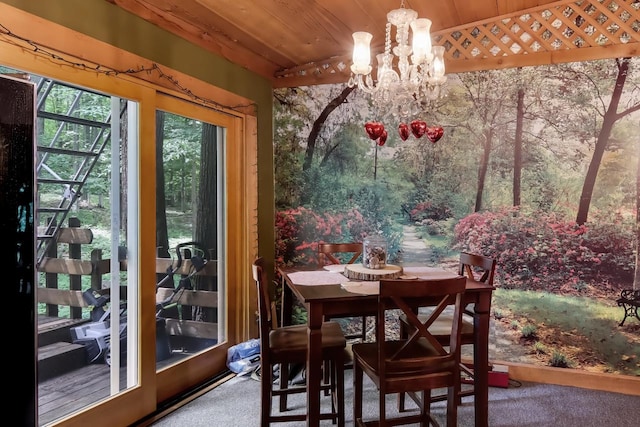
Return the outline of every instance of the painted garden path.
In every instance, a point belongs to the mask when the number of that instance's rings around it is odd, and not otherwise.
[[[403,241],[401,245],[401,250],[399,255],[402,265],[408,266],[413,265],[424,265],[429,262],[430,250],[422,239],[417,236],[415,227],[411,225],[403,225]]]

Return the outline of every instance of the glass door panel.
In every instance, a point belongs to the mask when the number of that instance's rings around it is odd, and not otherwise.
[[[138,385],[138,279],[137,146],[137,103],[121,98],[36,75],[0,67],[0,72],[13,74],[32,81],[36,87],[36,152],[34,168],[36,172],[35,245],[35,261],[38,285],[36,292],[37,313],[38,383],[38,425],[47,424],[93,405]]]
[[[156,195],[157,275],[156,303],[157,349],[156,354],[157,368],[160,369],[211,348],[225,339],[220,317],[221,297],[224,293],[224,255],[225,251],[224,214],[224,166],[226,133],[224,128],[202,120],[158,109],[156,116],[157,131],[156,140],[157,159],[156,170]]]

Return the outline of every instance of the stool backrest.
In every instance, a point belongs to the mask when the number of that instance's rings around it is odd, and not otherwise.
[[[496,259],[479,254],[475,254],[467,252],[461,252],[459,264],[459,273],[461,276],[465,276],[473,280],[487,284],[492,286],[493,285],[496,266]]]
[[[350,243],[318,243],[318,262],[319,266],[322,266],[330,264],[352,264],[361,256],[363,249],[362,243],[357,243],[354,242]],[[351,257],[346,262],[338,257],[337,254],[347,254],[347,257]]]

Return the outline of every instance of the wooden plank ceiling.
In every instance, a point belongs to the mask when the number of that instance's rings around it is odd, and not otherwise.
[[[374,54],[383,50],[387,11],[401,7],[401,0],[106,0],[160,27],[269,79],[276,88],[344,82],[348,81],[353,31],[367,31],[373,34],[372,49]],[[445,60],[448,73],[640,55],[640,0],[404,0],[404,6],[416,10],[419,16],[431,19],[433,44],[446,46]]]

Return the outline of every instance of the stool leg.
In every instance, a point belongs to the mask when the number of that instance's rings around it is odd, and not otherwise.
[[[325,360],[323,364],[323,380],[324,384],[330,384],[330,382],[331,362],[329,360]],[[328,396],[330,392],[330,388],[326,388],[324,392],[325,396]]]
[[[335,378],[334,379],[336,400],[337,398],[338,427],[345,427],[345,415],[344,392],[344,364],[345,362],[343,356],[335,360],[334,374]]]
[[[261,381],[261,425],[269,425],[271,421],[271,411],[273,395],[273,366],[264,364],[261,367],[260,383]]]
[[[405,394],[404,392],[400,392],[398,396],[398,412],[404,412],[405,410]]]
[[[354,362],[353,371],[353,402],[354,408],[353,410],[354,422],[357,426],[359,421],[362,417],[363,381],[363,373],[362,369],[358,364]]]
[[[285,363],[280,364],[279,387],[282,390],[289,388],[289,365]],[[288,410],[287,405],[287,400],[288,396],[286,393],[282,393],[279,400],[280,404],[280,412],[284,412]]]

